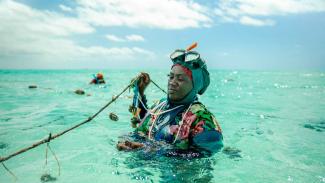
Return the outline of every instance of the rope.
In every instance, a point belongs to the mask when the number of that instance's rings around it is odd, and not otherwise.
[[[192,105],[192,102],[190,105],[183,116],[181,122],[179,124],[179,128],[176,135],[174,140],[173,143],[174,144],[177,140],[179,134],[182,126],[183,124],[184,119],[186,116],[188,112]]]
[[[129,111],[133,114],[132,123],[132,127],[135,128],[137,123],[143,124],[142,123],[139,119],[139,116],[141,112],[141,108],[139,106],[139,100],[140,102],[146,111],[152,115],[155,115],[153,114],[152,114],[151,110],[147,109],[145,104],[143,103],[141,98],[142,98],[139,91],[138,81],[137,79],[131,87],[133,88],[133,93],[134,93],[132,105],[131,104]],[[160,87],[152,80],[150,78],[150,80],[156,87],[162,91],[167,94],[166,91],[165,91]],[[140,74],[139,76],[141,76]],[[159,113],[158,115],[160,115]]]
[[[49,143],[50,143],[51,136],[52,136],[50,132],[48,139],[48,141],[46,147],[46,159],[44,167],[44,169],[47,165],[48,152],[48,148],[49,149],[56,161],[58,166],[58,176],[60,176],[60,169],[61,169],[59,161],[54,152],[51,148]]]
[[[49,142],[49,141],[59,137],[68,132],[76,128],[89,122],[105,109],[107,107],[123,94],[138,78],[140,76],[137,76],[128,86],[124,88],[122,92],[121,92],[116,96],[114,97],[104,106],[96,113],[92,116],[80,123],[59,133],[55,134],[37,142],[29,146],[11,154],[5,157],[0,157],[0,163],[2,163],[18,155],[34,148],[42,144]],[[4,164],[3,165],[5,168]]]
[[[139,98],[139,100],[140,102],[146,111],[151,115],[152,115],[156,116],[157,114],[157,116],[171,111],[183,106],[184,105],[180,105],[171,109],[158,113],[154,113],[155,109],[155,108],[151,110],[145,107],[145,106],[141,99],[141,95]],[[163,103],[164,102],[160,103],[159,105]]]
[[[61,168],[59,161],[54,152],[51,148],[48,142],[47,146],[54,157],[57,163],[58,169],[58,176],[60,176],[60,172]]]
[[[158,86],[152,79],[151,81],[152,83],[166,94],[168,93],[160,87],[159,88],[159,84]]]
[[[17,178],[14,173],[9,170],[3,162],[1,162],[1,163],[7,172],[11,173],[10,174],[14,179],[15,182],[17,180]]]
[[[155,117],[154,121],[153,121],[148,133],[148,138],[151,139],[151,132],[158,117],[159,116],[155,116]],[[157,107],[158,114],[166,105],[166,102],[162,102],[161,106]]]

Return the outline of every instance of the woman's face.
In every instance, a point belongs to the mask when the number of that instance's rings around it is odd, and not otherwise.
[[[177,65],[173,67],[169,75],[168,86],[168,95],[170,100],[173,101],[179,101],[182,99],[192,90],[193,86],[192,82],[188,75],[184,72],[181,66]]]

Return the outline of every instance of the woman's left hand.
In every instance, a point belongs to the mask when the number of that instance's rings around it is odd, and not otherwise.
[[[150,77],[148,73],[146,73],[142,72],[139,77],[139,82],[138,84],[140,95],[144,96],[142,95],[144,95],[144,91],[147,86],[149,85],[150,81]]]

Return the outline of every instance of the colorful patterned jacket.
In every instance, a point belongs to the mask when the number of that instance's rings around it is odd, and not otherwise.
[[[193,104],[186,106],[181,105],[177,106],[169,105],[166,99],[162,99],[159,103],[155,105],[148,111],[147,111],[145,106],[140,105],[142,115],[140,115],[142,119],[136,130],[139,134],[158,141],[164,141],[172,144],[178,149],[184,150],[193,149],[202,149],[208,152],[214,152],[218,150],[223,146],[222,142],[223,138],[221,129],[213,114],[207,110],[205,106],[199,102],[194,102]]]

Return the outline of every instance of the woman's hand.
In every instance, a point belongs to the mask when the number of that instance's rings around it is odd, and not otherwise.
[[[128,151],[141,148],[145,145],[143,144],[138,142],[126,141],[124,142],[118,142],[117,146],[116,146],[119,151]]]
[[[150,77],[148,73],[146,73],[142,72],[139,77],[138,85],[140,94],[142,96],[144,95],[144,91],[149,84],[150,82]]]

